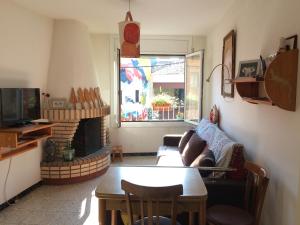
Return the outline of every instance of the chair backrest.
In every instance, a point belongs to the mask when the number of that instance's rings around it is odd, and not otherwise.
[[[248,172],[247,176],[245,194],[245,209],[250,213],[253,215],[255,220],[254,225],[258,225],[260,220],[263,204],[269,180],[267,177],[267,174],[265,169],[253,163],[249,162],[245,162],[245,167]]]
[[[134,225],[133,216],[133,211],[132,202],[138,202],[139,204],[141,219],[142,219],[141,224],[144,225],[144,207],[146,203],[148,221],[148,225],[153,225],[153,216],[156,216],[156,224],[159,225],[159,210],[160,202],[165,202],[167,201],[171,203],[171,208],[170,213],[171,217],[172,225],[176,225],[177,207],[177,200],[178,196],[182,195],[183,191],[183,187],[181,184],[179,185],[159,187],[150,187],[137,185],[129,182],[125,180],[121,180],[121,188],[125,191],[127,211],[129,218],[130,225]],[[154,204],[155,206],[155,215],[153,215]]]

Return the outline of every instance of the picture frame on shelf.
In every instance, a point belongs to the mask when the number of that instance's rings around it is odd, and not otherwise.
[[[278,53],[286,52],[287,51],[297,49],[298,36],[296,35],[291,36],[286,38],[282,37],[280,39],[280,43]]]
[[[239,66],[238,77],[260,77],[263,75],[262,68],[262,64],[260,59],[258,59],[256,60],[240,61]]]
[[[49,108],[52,109],[65,109],[67,106],[67,99],[65,98],[50,98],[49,101]]]
[[[288,50],[297,49],[298,36],[296,35],[295,35],[285,38],[285,41],[287,42],[285,42],[288,47]]]
[[[234,79],[235,74],[236,46],[236,34],[234,30],[232,30],[224,37],[223,42],[222,63],[223,64],[222,69],[222,70],[221,93],[223,97],[229,97],[233,98],[234,96],[234,86],[232,82],[229,82]]]

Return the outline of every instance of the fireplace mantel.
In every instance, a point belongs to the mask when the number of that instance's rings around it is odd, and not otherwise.
[[[106,116],[110,114],[110,106],[105,106],[100,108],[86,109],[47,109],[43,110],[43,118],[50,120],[48,121],[65,122],[63,121],[77,120],[91,118],[102,117]]]

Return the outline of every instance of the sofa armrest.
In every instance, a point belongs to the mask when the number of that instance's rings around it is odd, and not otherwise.
[[[183,135],[173,134],[166,134],[168,135],[164,135],[163,140],[163,145],[168,146],[178,146],[181,138],[182,136]]]
[[[209,177],[211,179],[218,179],[225,178],[227,172],[233,172],[237,170],[236,168],[220,167],[197,167],[202,177]]]
[[[210,171],[215,172],[232,172],[237,170],[236,168],[220,167],[195,167],[198,168],[200,170]]]

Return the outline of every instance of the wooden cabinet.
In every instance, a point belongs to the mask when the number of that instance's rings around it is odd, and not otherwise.
[[[52,127],[56,125],[51,123],[52,124],[38,124],[22,127],[14,128],[10,128],[0,129],[0,160],[2,160],[9,157],[32,149],[37,147],[39,140],[47,138],[52,136]]]
[[[296,97],[297,85],[298,63],[298,49],[294,49],[283,53],[278,54],[268,67],[264,75],[264,78],[242,77],[238,77],[232,81],[236,84],[237,90],[242,99],[250,103],[257,104],[262,104],[275,105],[283,109],[290,111],[296,111]]]

